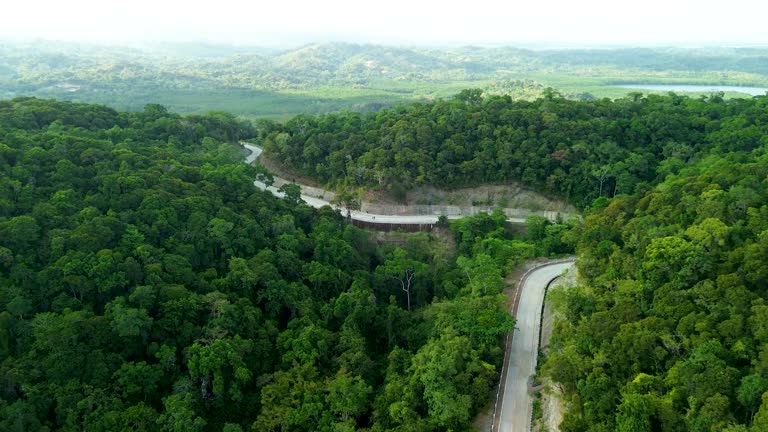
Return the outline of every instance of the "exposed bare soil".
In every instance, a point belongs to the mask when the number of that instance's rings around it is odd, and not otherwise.
[[[578,213],[576,209],[562,199],[551,197],[538,193],[515,182],[504,184],[498,184],[452,189],[442,189],[430,186],[424,186],[416,188],[407,192],[405,201],[398,201],[386,191],[367,191],[363,200],[369,203],[399,205],[450,205],[463,207],[478,206],[483,206],[505,208],[517,208],[533,210],[543,210],[574,214]],[[296,170],[270,158],[263,153],[257,161],[276,176],[293,182],[319,188],[323,186],[314,179],[300,174]]]
[[[575,208],[563,200],[538,193],[515,182],[451,189],[442,189],[430,186],[424,186],[416,188],[407,192],[405,203],[396,200],[388,194],[380,191],[370,192],[366,197],[367,201],[391,204],[429,205],[452,205],[464,207],[475,206],[484,206],[506,208],[521,208],[533,210],[542,210],[557,211],[567,213],[577,213]]]
[[[296,170],[269,158],[266,154],[262,153],[258,158],[256,163],[263,166],[276,177],[280,177],[292,182],[304,185],[320,188],[323,186],[312,178],[301,174]]]

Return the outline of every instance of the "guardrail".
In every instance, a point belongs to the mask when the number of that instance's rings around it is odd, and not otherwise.
[[[558,219],[566,220],[574,217],[580,219],[580,215],[566,211],[552,210],[535,210],[524,208],[502,208],[491,206],[426,205],[414,204],[404,205],[362,202],[360,211],[368,214],[386,216],[432,216],[437,217],[444,215],[450,218],[457,218],[471,216],[481,213],[491,213],[499,209],[506,215],[509,222],[516,223],[522,223],[528,217],[534,215],[541,216],[555,223]],[[321,188],[296,183],[300,187],[301,195],[319,199],[330,203],[335,199],[335,193]],[[293,182],[275,175],[273,181],[273,185],[276,189],[285,184],[295,184]],[[260,149],[257,145],[241,141],[240,146],[253,152],[253,148]],[[400,224],[409,225],[414,224],[405,222],[389,224],[371,220],[368,224],[385,225],[395,225]],[[245,158],[247,163],[251,156]],[[414,230],[409,226],[407,230]]]
[[[503,392],[501,391],[506,382],[506,377],[509,366],[509,355],[514,329],[505,337],[505,343],[504,358],[501,371],[494,408],[493,420],[490,429],[491,432],[498,432],[500,428],[500,406],[503,401]],[[570,262],[575,262],[575,257],[566,258],[548,261],[544,263],[535,263],[533,267],[527,270],[519,279],[512,308],[514,317],[516,318],[523,285],[528,277],[532,272],[544,267]],[[552,279],[553,280],[560,276],[559,275]]]

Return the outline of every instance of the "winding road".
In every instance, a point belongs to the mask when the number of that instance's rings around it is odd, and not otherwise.
[[[542,308],[546,289],[550,282],[574,265],[574,258],[547,263],[528,271],[522,278],[519,286],[516,316],[517,324],[507,351],[502,370],[503,378],[494,412],[493,430],[500,432],[529,432],[531,425],[533,396],[529,393],[530,378],[535,374],[537,361]]]
[[[351,219],[368,223],[417,225],[428,224],[433,224],[438,221],[439,215],[434,214],[418,215],[397,215],[377,214],[360,211],[351,211]],[[329,206],[335,209],[342,210],[339,207],[332,204],[327,200],[313,196],[307,195],[302,193],[300,198],[312,207],[318,208]],[[250,165],[262,154],[263,149],[255,145],[249,143],[241,142],[241,145],[251,152],[246,158],[245,162]],[[267,185],[258,180],[253,183],[261,189],[268,191],[279,197],[285,196],[276,187]],[[508,217],[507,221],[520,224],[525,223],[526,218],[518,217]],[[467,215],[447,215],[447,219],[459,219]]]
[[[574,259],[566,259],[547,263],[531,269],[522,277],[516,301],[517,309],[512,311],[516,318],[517,324],[506,353],[502,370],[503,379],[499,387],[494,415],[493,431],[501,432],[529,432],[531,424],[533,398],[528,391],[530,378],[534,375],[537,361],[541,315],[546,287],[555,278],[574,265]],[[358,221],[387,224],[430,224],[438,222],[438,215],[392,215],[374,214],[358,211],[351,211],[351,218]],[[301,199],[311,206],[317,208],[328,206],[339,209],[326,200],[302,194]],[[251,144],[241,143],[250,153],[244,161],[250,165],[262,154],[262,148]],[[258,180],[253,183],[261,189],[268,191],[279,197],[285,196],[276,187],[267,185]],[[509,222],[524,223],[526,219],[508,218]],[[453,219],[463,216],[448,216]]]

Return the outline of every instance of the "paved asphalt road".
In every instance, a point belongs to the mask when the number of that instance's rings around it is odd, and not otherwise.
[[[535,372],[538,350],[538,341],[541,311],[544,298],[544,289],[549,282],[573,265],[573,261],[541,267],[529,273],[523,283],[517,314],[517,326],[514,332],[509,356],[510,362],[506,376],[500,416],[499,431],[506,432],[529,432],[532,410],[532,398],[528,393],[528,380]],[[430,215],[416,215],[408,216],[384,215],[353,211],[351,215],[352,219],[376,223],[420,224],[437,222],[438,217]],[[318,208],[328,205],[338,209],[325,200],[305,195],[300,196],[310,206]],[[246,159],[246,163],[253,163],[263,150],[255,145],[243,143],[244,146],[252,152]],[[268,190],[280,198],[284,195],[274,187],[270,187],[256,180],[255,185],[263,190]],[[512,222],[525,223],[524,219],[510,218]]]
[[[541,314],[546,285],[552,280],[574,265],[573,261],[540,267],[530,272],[525,279],[521,288],[521,295],[517,311],[517,324],[513,334],[509,357],[509,366],[506,372],[506,377],[500,411],[499,432],[530,432],[532,412],[532,396],[528,394],[529,379],[535,372],[537,360]]]
[[[351,218],[354,220],[373,223],[392,224],[432,224],[438,221],[438,215],[391,215],[373,214],[360,211],[351,211]],[[342,210],[342,214],[346,214],[344,210],[331,204],[325,200],[302,194],[301,198],[309,205],[316,208],[320,208],[324,206],[329,206],[333,208]],[[262,151],[261,147],[246,143],[241,144],[252,152],[246,157],[245,162],[249,164],[253,163],[260,155]],[[261,189],[269,191],[281,198],[285,196],[273,186],[269,186],[259,181],[255,181],[254,184]],[[509,218],[508,221],[516,223],[525,223],[525,218]],[[457,219],[465,216],[448,216],[449,219]]]
[[[251,153],[246,157],[245,162],[247,164],[251,164],[260,156],[263,151],[260,147],[251,144],[245,143],[241,143],[245,148],[251,151]]]

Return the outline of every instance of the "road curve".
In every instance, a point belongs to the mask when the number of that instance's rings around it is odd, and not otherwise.
[[[263,151],[263,149],[257,146],[251,144],[245,143],[240,143],[251,152],[246,156],[245,163],[250,165],[260,156]]]
[[[517,323],[502,371],[505,375],[503,391],[497,397],[497,408],[494,414],[494,428],[500,432],[528,432],[531,426],[532,406],[532,397],[528,393],[529,379],[535,372],[537,358],[542,308],[546,286],[564,271],[574,265],[574,259],[554,261],[536,268],[523,275],[519,289],[516,314]],[[429,224],[437,222],[439,216],[429,215],[384,215],[355,211],[351,211],[351,218],[360,221],[387,224]],[[301,198],[309,205],[316,208],[327,206],[340,209],[325,200],[302,194]],[[245,162],[251,164],[261,155],[262,149],[251,144],[241,143],[252,152],[246,157]],[[281,198],[285,195],[273,186],[269,186],[257,180],[253,183],[262,190],[266,190]],[[510,222],[525,223],[525,219],[509,218]]]
[[[534,375],[537,361],[541,315],[546,286],[555,278],[574,265],[573,258],[546,264],[530,271],[523,276],[518,292],[519,298],[516,314],[517,322],[505,360],[503,387],[498,398],[494,418],[494,430],[500,432],[530,432],[533,397],[528,393],[530,377]]]
[[[359,211],[351,211],[351,219],[370,223],[391,224],[406,224],[410,225],[433,224],[437,222],[439,217],[438,215],[391,215],[375,214]],[[319,208],[329,206],[335,209],[342,210],[341,208],[332,204],[324,199],[302,194],[301,199],[312,207]],[[240,143],[247,149],[251,151],[244,161],[248,164],[253,163],[261,154],[263,150],[259,147],[248,143]],[[285,195],[275,187],[267,185],[257,180],[253,182],[259,189],[271,192],[276,196],[281,198]],[[507,220],[514,223],[525,223],[525,218],[508,218]],[[447,219],[458,219],[466,216],[452,215]]]

